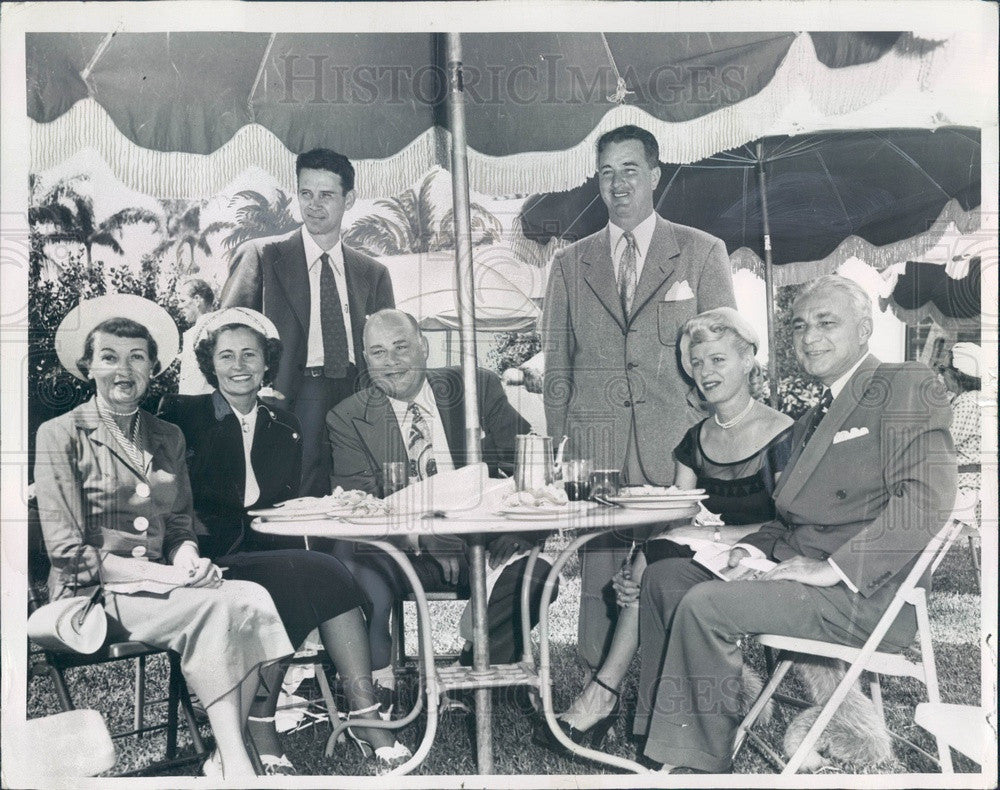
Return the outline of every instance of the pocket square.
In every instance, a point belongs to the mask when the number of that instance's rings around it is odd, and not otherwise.
[[[834,436],[832,443],[835,444],[859,438],[869,434],[868,428],[862,426],[840,431]]]
[[[675,283],[671,286],[665,294],[662,301],[677,301],[694,298],[694,294],[687,281],[683,280]]]

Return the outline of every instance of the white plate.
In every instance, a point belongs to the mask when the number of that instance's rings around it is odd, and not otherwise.
[[[335,510],[351,509],[354,505],[346,505],[341,502],[340,498],[332,496],[322,497],[304,497],[288,500],[272,507],[255,509],[248,511],[250,516],[275,519],[288,517],[301,519],[311,517],[323,516]]]
[[[411,516],[407,514],[383,514],[361,515],[354,515],[339,513],[335,517],[342,521],[359,525],[374,526],[397,524],[410,520]]]
[[[607,496],[606,499],[617,504],[629,505],[635,503],[691,503],[705,500],[709,496],[702,490],[692,490],[683,492],[646,494],[640,493],[620,493],[615,496]]]
[[[617,503],[627,509],[634,509],[656,511],[667,515],[671,514],[694,515],[697,513],[696,501],[658,501],[654,502],[642,500],[633,500],[618,501]]]
[[[499,515],[512,520],[552,520],[574,516],[582,514],[594,507],[595,503],[584,501],[574,501],[563,505],[530,506],[526,505],[505,507],[498,511]]]

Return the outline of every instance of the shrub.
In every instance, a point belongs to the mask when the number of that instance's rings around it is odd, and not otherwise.
[[[530,332],[504,332],[495,334],[493,347],[487,351],[487,364],[494,372],[501,374],[508,369],[517,367],[538,353],[541,349],[541,340],[538,331]]]

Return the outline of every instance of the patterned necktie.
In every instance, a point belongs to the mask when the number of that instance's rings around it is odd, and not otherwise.
[[[626,247],[622,254],[619,267],[619,292],[624,314],[628,318],[634,296],[637,282],[636,274],[637,254],[637,248],[634,236],[631,232],[625,232],[622,237],[626,243]]]
[[[819,403],[819,407],[815,413],[812,420],[803,437],[803,447],[807,444],[815,432],[822,420],[829,411],[833,399],[832,392],[829,388],[825,388],[824,392]]]
[[[437,465],[433,453],[433,448],[429,437],[430,433],[428,425],[420,409],[415,403],[411,403],[408,408],[412,418],[407,443],[407,451],[410,461],[410,476],[423,480],[437,473]]]
[[[321,270],[320,283],[321,326],[324,350],[324,377],[329,378],[342,378],[346,376],[349,358],[346,331],[339,292],[328,254],[324,252],[319,258]]]

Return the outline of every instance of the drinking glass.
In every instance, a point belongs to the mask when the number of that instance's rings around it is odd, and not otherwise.
[[[588,500],[591,493],[591,462],[588,458],[563,461],[563,480],[565,490],[570,501]]]
[[[619,495],[621,476],[620,470],[616,469],[599,469],[591,472],[590,477],[591,490],[590,493],[591,497],[613,497]]]
[[[400,461],[392,461],[382,463],[383,481],[383,497],[388,496],[406,487],[409,483],[408,472],[409,474],[409,466],[408,462]]]

